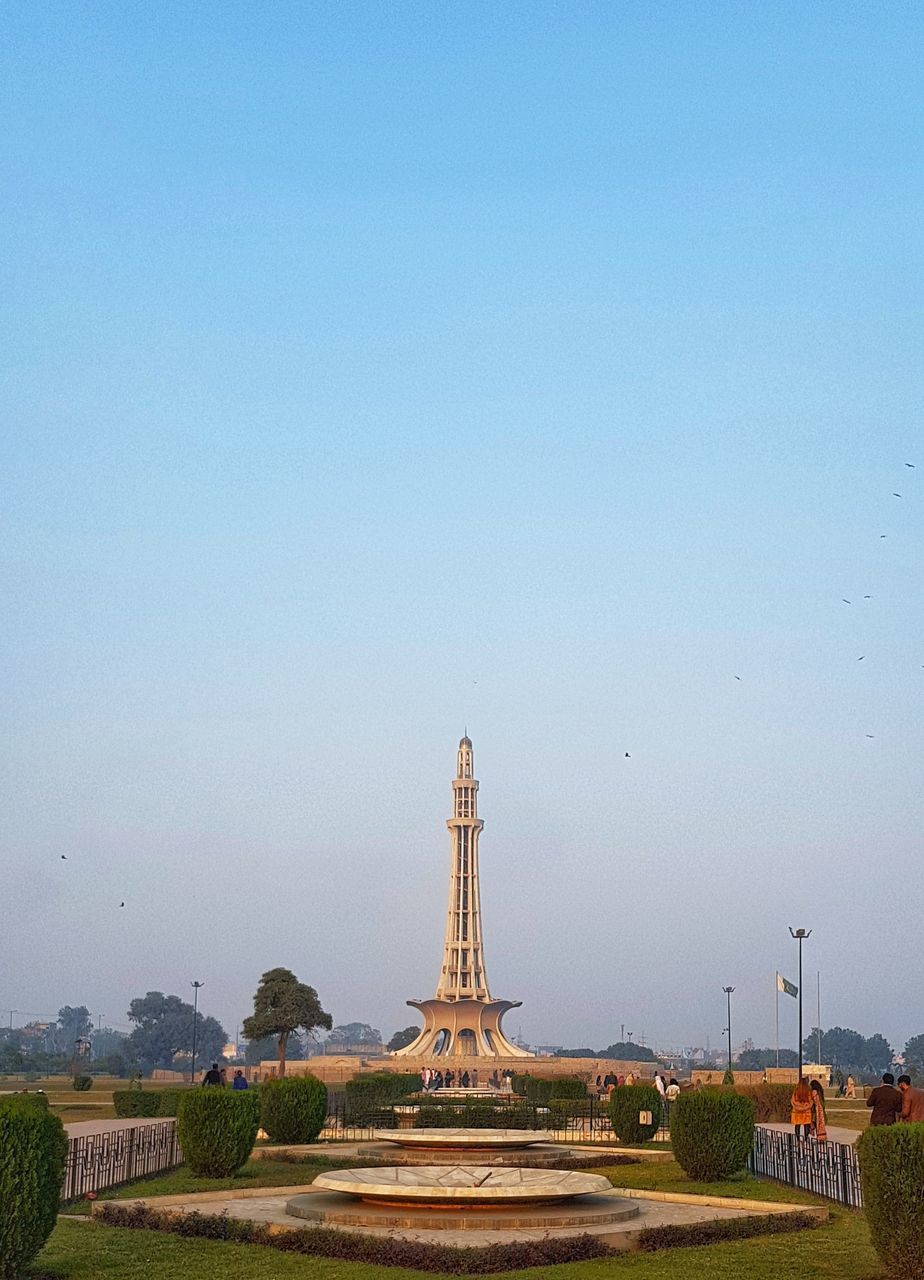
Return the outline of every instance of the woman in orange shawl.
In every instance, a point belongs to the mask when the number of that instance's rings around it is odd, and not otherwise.
[[[813,1131],[816,1138],[819,1142],[825,1142],[827,1137],[823,1087],[817,1079],[812,1079],[810,1086],[812,1096],[813,1118]]]
[[[797,1137],[808,1137],[811,1130],[813,1114],[813,1095],[808,1082],[805,1078],[801,1076],[791,1096],[791,1122],[794,1126]]]

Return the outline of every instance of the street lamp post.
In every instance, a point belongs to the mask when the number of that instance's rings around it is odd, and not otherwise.
[[[732,1065],[732,1040],[731,1017],[731,1007],[730,998],[735,989],[733,986],[727,986],[722,988],[727,997],[727,1022],[728,1044],[728,1070],[731,1071]]]
[[[192,1045],[191,1078],[190,1083],[195,1084],[196,1052],[197,1030],[197,1013],[198,991],[205,983],[198,981],[193,981],[191,984],[194,989],[194,1015]]]
[[[790,925],[789,930],[792,937],[798,940],[799,946],[798,1020],[798,1077],[801,1081],[803,1075],[803,984],[802,947],[803,941],[809,937],[812,931],[801,928],[794,930]]]

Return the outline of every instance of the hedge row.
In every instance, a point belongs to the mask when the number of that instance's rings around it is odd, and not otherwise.
[[[625,1085],[612,1091],[609,1102],[609,1115],[613,1129],[620,1141],[633,1144],[649,1141],[660,1127],[662,1108],[662,1098],[656,1087],[649,1085]],[[639,1116],[648,1111],[651,1115],[650,1123],[642,1123]]]
[[[463,1247],[416,1242],[392,1237],[375,1237],[323,1227],[304,1228],[272,1234],[268,1225],[217,1215],[187,1214],[178,1216],[143,1205],[124,1205],[111,1200],[98,1207],[97,1217],[107,1225],[169,1232],[182,1236],[269,1246],[284,1252],[452,1275],[481,1275],[611,1257],[617,1252],[591,1235],[476,1247]],[[803,1210],[694,1224],[643,1228],[639,1235],[639,1246],[644,1252],[816,1228],[820,1221]]]
[[[323,1127],[327,1113],[327,1091],[323,1083],[311,1074],[305,1076],[268,1080],[263,1084],[260,1096],[260,1123],[270,1139],[277,1142],[308,1143],[316,1141]]]
[[[365,1125],[382,1122],[381,1113],[395,1104],[399,1104],[421,1090],[420,1074],[413,1073],[375,1072],[356,1077],[345,1085],[345,1119],[348,1124]]]
[[[376,1237],[321,1227],[304,1228],[272,1234],[268,1225],[224,1216],[195,1214],[173,1215],[142,1205],[130,1206],[107,1200],[97,1211],[97,1218],[108,1225],[170,1232],[181,1236],[266,1245],[284,1252],[454,1275],[478,1275],[608,1257],[613,1251],[598,1239],[589,1235],[524,1243],[496,1244],[484,1247],[461,1247],[429,1244],[390,1237]]]
[[[185,1160],[195,1176],[229,1177],[245,1164],[254,1147],[260,1119],[260,1100],[255,1092],[216,1088],[189,1089],[181,1099],[177,1124],[177,1133]]]
[[[535,1077],[528,1073],[514,1075],[512,1081],[513,1092],[531,1102],[545,1104],[554,1099],[583,1099],[587,1097],[587,1087],[583,1081],[575,1077]]]

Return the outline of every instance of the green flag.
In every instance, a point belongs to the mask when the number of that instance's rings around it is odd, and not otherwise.
[[[777,976],[777,987],[778,991],[796,998],[798,995],[798,987],[787,980],[778,971]]]

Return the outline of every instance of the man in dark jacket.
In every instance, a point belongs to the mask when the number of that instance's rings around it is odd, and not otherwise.
[[[870,1125],[889,1125],[897,1122],[902,1110],[903,1099],[901,1093],[895,1086],[894,1074],[887,1072],[882,1077],[882,1084],[872,1089],[866,1103],[867,1107],[872,1108],[872,1114],[870,1118]]]
[[[205,1072],[202,1082],[204,1086],[221,1086],[221,1077],[217,1063],[213,1063],[211,1069]]]

